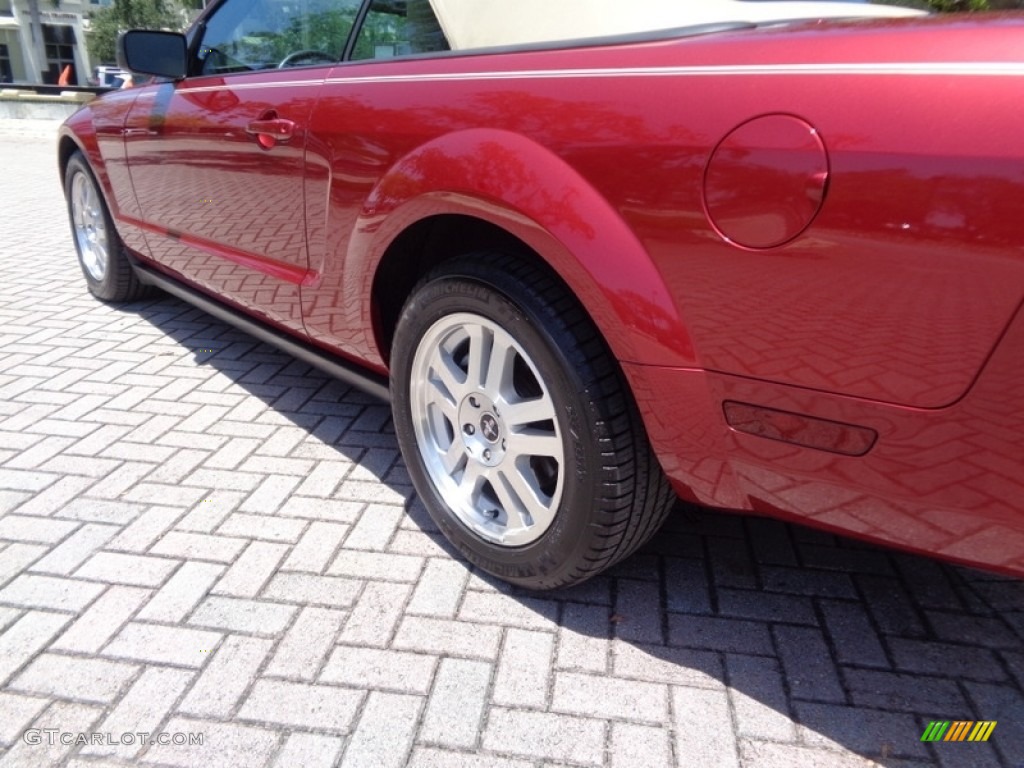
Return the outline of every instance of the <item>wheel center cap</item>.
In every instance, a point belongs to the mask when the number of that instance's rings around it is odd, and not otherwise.
[[[497,420],[493,414],[489,413],[485,413],[480,420],[480,431],[486,440],[493,444],[497,442],[500,436],[500,428]]]

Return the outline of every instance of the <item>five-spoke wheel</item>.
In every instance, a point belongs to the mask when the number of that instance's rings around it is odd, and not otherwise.
[[[653,534],[675,499],[652,453],[639,416],[619,370],[597,330],[564,285],[541,265],[506,253],[481,253],[445,262],[422,280],[402,309],[392,346],[391,383],[395,429],[409,472],[424,503],[441,530],[470,561],[487,572],[523,586],[546,589],[576,584],[623,558]]]
[[[436,321],[423,336],[412,361],[411,416],[419,450],[432,483],[443,493],[461,522],[485,540],[505,546],[523,545],[537,539],[551,524],[560,501],[564,482],[565,450],[553,399],[529,355],[504,328],[485,316],[455,312]]]
[[[64,176],[64,187],[72,233],[80,265],[90,292],[98,298],[108,301],[127,301],[143,297],[150,289],[139,281],[128,259],[94,175],[80,152],[75,152],[68,161]]]

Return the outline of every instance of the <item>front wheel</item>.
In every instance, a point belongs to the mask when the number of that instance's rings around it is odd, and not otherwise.
[[[420,283],[401,313],[392,350],[392,393],[396,434],[416,488],[439,528],[474,565],[509,582],[536,589],[564,587],[581,582],[626,556],[655,533],[675,499],[652,453],[639,416],[619,369],[597,331],[573,297],[550,275],[526,261],[500,254],[480,254],[446,263]]]
[[[139,281],[128,259],[94,175],[80,152],[75,152],[68,161],[64,179],[64,187],[72,233],[80,265],[89,290],[94,296],[105,301],[117,302],[135,300],[148,294],[151,289]]]

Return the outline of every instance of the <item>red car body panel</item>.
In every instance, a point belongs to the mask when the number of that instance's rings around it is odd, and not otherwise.
[[[558,272],[591,315],[626,373],[662,465],[682,496],[703,503],[785,517],[968,563],[1024,575],[1024,221],[1024,17],[995,16],[795,25],[634,44],[388,60],[184,80],[103,98],[68,121],[62,135],[82,147],[99,173],[122,235],[132,250],[155,266],[282,329],[380,372],[387,369],[372,285],[394,239],[418,222],[452,214],[486,221],[523,241]],[[743,433],[727,423],[722,408],[727,400],[847,425],[878,435],[864,455],[848,455]],[[262,145],[247,130],[255,120],[290,120],[291,138]]]

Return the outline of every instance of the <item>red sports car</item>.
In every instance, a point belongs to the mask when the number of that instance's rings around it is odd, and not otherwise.
[[[654,534],[676,499],[781,517],[1019,576],[1024,568],[1024,15],[929,16],[912,9],[857,3],[635,0],[219,0],[186,33],[130,31],[119,41],[122,67],[157,78],[147,86],[107,93],[68,119],[59,136],[59,160],[77,249],[88,287],[101,300],[126,302],[157,286],[392,402],[396,435],[417,490],[440,528],[473,564],[512,582],[539,589],[575,584],[626,556]]]

